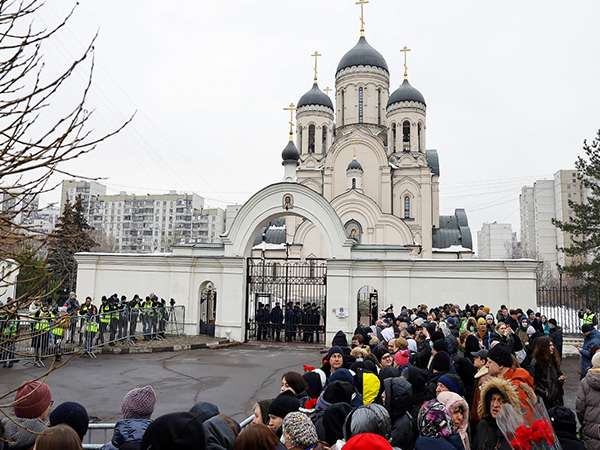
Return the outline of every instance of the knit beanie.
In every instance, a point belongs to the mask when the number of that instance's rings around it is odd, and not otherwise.
[[[593,327],[589,324],[583,324],[581,328],[583,334],[584,333],[589,332],[593,330]]]
[[[394,356],[394,359],[396,363],[400,366],[402,366],[406,365],[409,361],[409,351],[406,347],[406,349],[399,350]]]
[[[52,427],[61,424],[66,424],[76,431],[81,441],[82,441],[88,430],[89,422],[89,417],[87,411],[81,404],[74,402],[64,402],[56,407],[52,412],[49,417],[50,426]]]
[[[503,343],[499,343],[490,349],[487,356],[488,360],[491,360],[495,362],[500,366],[503,366],[508,368],[512,367],[513,361],[512,357],[512,353],[510,349],[507,345]]]
[[[122,414],[124,419],[150,419],[151,415],[153,414],[156,402],[156,396],[152,387],[148,385],[141,388],[137,388],[133,389],[126,394],[123,400],[121,410],[122,408]]]
[[[432,361],[432,369],[438,372],[445,372],[449,371],[451,366],[450,356],[445,351],[441,351],[435,354]]]
[[[352,374],[348,369],[341,368],[336,370],[335,371],[334,373],[330,375],[329,380],[329,384],[335,381],[344,381],[349,383],[353,385],[354,383],[354,378]]]
[[[333,382],[328,385],[323,393],[323,399],[327,402],[332,404],[344,402],[345,403],[351,404],[354,389],[353,385],[345,381],[338,381]]]
[[[270,405],[274,399],[265,399],[257,402],[258,405],[260,409],[261,413],[263,424],[268,425],[270,419],[268,415],[268,412]]]
[[[42,415],[48,408],[52,400],[51,392],[47,384],[37,381],[33,381],[29,382],[23,382],[21,386],[16,393],[14,403],[14,413],[16,417],[34,419]]]
[[[278,417],[283,418],[290,412],[298,411],[300,407],[300,402],[290,390],[286,390],[275,398],[270,405],[268,409],[268,414]]]
[[[459,376],[454,374],[449,373],[439,378],[438,382],[443,384],[445,386],[451,391],[459,395],[462,385],[462,381]]]
[[[443,351],[448,353],[448,346],[446,341],[442,339],[438,340],[433,343],[433,349],[437,352]]]
[[[553,427],[555,431],[565,431],[572,435],[576,435],[576,431],[577,425],[575,414],[569,409],[563,406],[556,406],[549,409],[548,414],[551,420]]]
[[[439,330],[434,332],[431,335],[431,341],[435,343],[436,342],[440,340],[444,340],[444,335],[442,331]]]
[[[206,440],[204,432],[203,421],[200,417],[188,412],[178,412],[163,415],[151,422],[143,435],[140,446],[140,450],[147,450],[150,448],[153,450],[202,450],[206,449]]]
[[[409,326],[408,326],[406,330],[409,334],[410,335],[414,335],[416,334],[416,330],[415,326],[411,325]]]
[[[299,448],[308,448],[316,444],[318,440],[318,438],[315,426],[309,418],[304,414],[300,412],[290,412],[285,418],[282,424],[283,433],[289,438],[291,444]]]
[[[330,359],[332,355],[338,353],[342,355],[343,358],[344,356],[343,350],[339,346],[335,345],[329,349],[327,359],[328,360]]]
[[[600,368],[600,353],[596,352],[592,358],[591,363],[592,361],[592,367],[595,368]]]
[[[557,323],[556,319],[552,318],[548,320],[548,323],[553,325],[555,327],[559,326],[557,324]]]
[[[344,447],[345,450],[362,450],[366,449],[375,450],[391,450],[393,447],[386,439],[379,435],[371,433],[363,433],[355,436],[348,440]]]
[[[486,321],[492,319],[490,320],[494,320],[494,316],[491,314],[487,314],[485,318],[486,318]]]
[[[332,342],[332,346],[340,346],[347,347],[348,343],[347,338],[345,334],[342,330],[339,330],[334,337]]]
[[[482,323],[486,323],[486,319],[483,317],[479,317],[477,321],[477,323],[478,325]]]

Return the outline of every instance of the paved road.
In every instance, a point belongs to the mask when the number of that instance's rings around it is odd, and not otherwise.
[[[169,353],[117,355],[100,355],[97,360],[77,357],[66,366],[51,375],[47,381],[51,388],[55,404],[70,400],[82,403],[91,415],[103,422],[115,421],[119,419],[122,398],[130,389],[151,384],[157,392],[157,404],[154,417],[170,412],[189,409],[195,402],[202,400],[216,404],[222,412],[240,421],[248,416],[255,401],[276,396],[279,392],[281,375],[289,370],[302,372],[302,364],[318,366],[321,356],[316,348],[259,346],[255,345],[242,345],[220,349],[206,349]],[[41,374],[41,369],[19,364],[11,369],[0,368],[0,393],[4,393],[25,381]],[[577,372],[579,362],[577,358],[566,358],[563,364],[563,372],[567,375],[565,404],[574,410],[579,378]]]
[[[243,345],[220,349],[206,349],[169,353],[117,355],[99,355],[96,360],[77,357],[64,367],[50,375],[47,380],[52,392],[55,405],[65,401],[77,401],[85,406],[90,415],[104,422],[119,420],[121,403],[125,394],[133,388],[151,384],[157,393],[157,402],[154,418],[169,412],[187,410],[199,400],[212,402],[218,406],[221,412],[241,421],[249,416],[255,401],[276,396],[279,392],[281,376],[288,370],[302,372],[303,364],[318,366],[321,357],[317,348],[272,347],[249,345]],[[31,379],[43,373],[41,369],[20,364],[10,369],[0,368],[0,393],[4,393],[26,380]]]

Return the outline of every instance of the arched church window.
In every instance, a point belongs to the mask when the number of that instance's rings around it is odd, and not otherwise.
[[[345,225],[346,234],[348,238],[356,240],[357,243],[360,243],[362,234],[362,227],[358,221],[353,219],[348,221]]]
[[[359,123],[363,123],[363,87],[359,88]]]
[[[408,121],[404,121],[403,124],[403,148],[406,152],[410,150],[410,122]]]
[[[396,123],[393,123],[392,126],[392,151],[395,152],[396,152]]]
[[[328,131],[326,126],[323,126],[322,129],[322,152],[323,154],[326,153],[327,147],[326,149],[327,141],[327,133]]]
[[[278,265],[275,261],[272,265],[272,276],[274,279],[277,278]]]
[[[377,102],[378,120],[378,125],[381,125],[381,89],[377,89]]]
[[[314,124],[309,126],[308,139],[308,153],[314,153],[315,151],[315,128]]]
[[[298,147],[301,154],[302,152],[302,127],[298,127]]]
[[[344,116],[345,106],[345,92],[342,88],[340,95],[341,99],[341,124],[343,127],[344,123],[344,119],[345,115]]]
[[[356,189],[356,180],[354,177],[352,180],[352,189]]]
[[[405,196],[404,199],[404,218],[410,218],[410,198],[409,196]]]
[[[418,151],[420,151],[421,152],[423,150],[422,145],[422,125],[420,122],[418,125],[418,137],[417,135],[418,141]]]

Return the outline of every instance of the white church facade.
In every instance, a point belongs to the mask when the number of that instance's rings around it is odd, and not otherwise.
[[[390,93],[390,73],[384,57],[367,43],[363,31],[357,44],[342,57],[336,71],[335,103],[318,87],[316,73],[313,86],[290,110],[296,114],[297,128],[283,152],[284,180],[261,189],[245,203],[219,244],[200,244],[175,247],[172,253],[148,255],[100,254],[90,253],[78,254],[78,293],[98,299],[108,292],[146,295],[151,291],[164,298],[172,298],[186,307],[186,334],[197,334],[207,322],[213,323],[215,335],[243,341],[254,336],[250,331],[259,304],[315,304],[323,309],[318,325],[328,342],[339,329],[351,334],[360,320],[358,293],[366,287],[376,292],[381,307],[393,303],[396,307],[405,306],[479,303],[496,310],[501,304],[524,309],[535,306],[535,260],[485,261],[473,259],[471,234],[464,209],[456,209],[453,215],[440,216],[439,201],[440,166],[437,151],[426,148],[426,103],[423,95],[409,83],[406,74],[402,86]],[[317,275],[317,266],[327,269]]]

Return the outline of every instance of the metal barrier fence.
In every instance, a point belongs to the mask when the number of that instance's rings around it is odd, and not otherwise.
[[[112,435],[109,435],[109,430],[114,430],[116,423],[90,423],[87,434],[84,437],[82,445],[84,450],[99,450],[107,443],[111,441]],[[241,431],[247,426],[251,424],[255,416],[252,414],[243,421],[239,423]],[[101,430],[103,431],[101,440],[97,435],[96,430]],[[102,441],[102,443],[96,442],[98,441]]]
[[[117,309],[101,314],[84,316],[75,314],[58,316],[46,311],[33,318],[22,314],[0,321],[0,363],[10,365],[19,360],[26,360],[26,364],[31,362],[40,367],[45,365],[43,360],[53,356],[59,361],[63,355],[83,350],[86,355],[95,357],[94,350],[105,345],[113,346],[117,343],[135,345],[138,340],[164,340],[166,335],[184,335],[185,307],[181,305],[171,307]]]
[[[563,334],[568,335],[581,335],[581,326],[583,322],[578,313],[586,306],[585,299],[575,298],[571,288],[561,287],[563,288],[539,288],[537,291],[537,301],[538,311],[548,319],[554,318],[562,329]]]

